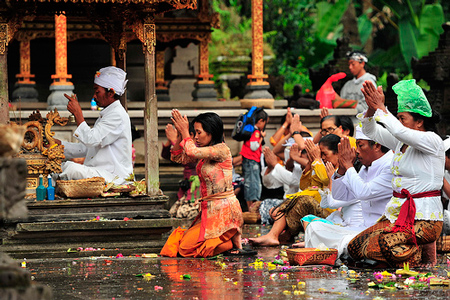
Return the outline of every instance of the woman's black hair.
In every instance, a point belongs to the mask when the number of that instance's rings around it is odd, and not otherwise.
[[[200,123],[202,126],[204,131],[211,134],[211,141],[210,145],[213,145],[224,142],[224,133],[223,122],[217,114],[213,112],[208,112],[200,114],[193,119],[192,123]]]
[[[326,147],[330,150],[335,154],[338,153],[338,145],[340,142],[341,138],[338,136],[334,134],[329,134],[327,135],[322,137],[319,142],[319,145],[322,145]]]
[[[189,122],[189,133],[194,135],[195,137],[195,131],[194,124],[193,122]]]
[[[325,120],[329,119],[333,119],[334,121],[335,127],[336,125],[338,127],[342,125],[339,117],[335,115],[330,115],[323,117],[320,121],[320,128],[322,124]]]
[[[354,126],[353,122],[349,116],[348,116],[342,115],[344,116],[338,116],[340,122],[343,130],[349,130],[349,136],[353,137],[354,133]]]
[[[427,131],[431,131],[437,134],[439,134],[438,132],[437,125],[441,120],[441,116],[437,111],[433,110],[432,111],[432,116],[430,117],[426,117],[417,113],[411,112],[409,112],[413,118],[415,120],[413,121],[423,120],[424,124],[424,129]]]

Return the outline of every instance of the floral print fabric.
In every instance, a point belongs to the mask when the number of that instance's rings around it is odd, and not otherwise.
[[[204,197],[219,193],[233,191],[232,180],[232,158],[230,150],[226,144],[222,143],[207,147],[197,147],[191,138],[186,138],[180,143],[181,149],[177,151],[172,151],[171,161],[183,164],[193,162],[197,162],[197,171],[200,181],[200,186],[201,196]],[[243,222],[242,212],[238,199],[233,195],[219,200],[208,201],[206,205],[207,213],[207,218],[201,220],[202,225],[205,229],[204,239],[209,239],[218,237],[232,229],[237,229],[240,233]]]

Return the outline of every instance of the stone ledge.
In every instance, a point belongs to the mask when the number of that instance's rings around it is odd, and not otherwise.
[[[21,223],[17,224],[16,231],[17,233],[26,232],[34,232],[57,231],[70,231],[93,230],[133,229],[169,227],[173,227],[176,219],[168,218],[163,219],[139,220],[133,220],[125,221],[121,220],[101,221],[95,221],[91,222],[83,221],[59,222],[47,222],[25,223]]]
[[[124,218],[128,218],[137,220],[144,219],[166,219],[171,217],[168,211],[164,209],[152,209],[154,210],[142,211],[104,212],[91,212],[75,213],[72,211],[69,213],[53,215],[53,212],[49,212],[49,214],[30,214],[27,220],[21,222],[23,223],[46,222],[59,221],[79,221],[90,220],[94,219],[101,214],[101,217],[108,219],[123,220]]]
[[[106,258],[110,256],[116,257],[115,256],[120,253],[125,256],[133,255],[141,255],[145,253],[159,253],[164,245],[165,241],[161,240],[150,240],[145,243],[129,242],[111,242],[98,244],[98,248],[95,243],[88,242],[72,243],[63,243],[51,245],[49,244],[44,245],[40,244],[32,245],[4,245],[0,246],[3,251],[9,254],[12,258],[21,259],[25,258],[29,259],[38,258],[66,258],[71,259],[83,257],[99,257],[99,259]],[[84,251],[68,252],[68,248],[75,250],[79,247],[86,248],[90,247],[103,249],[102,250],[92,251]]]

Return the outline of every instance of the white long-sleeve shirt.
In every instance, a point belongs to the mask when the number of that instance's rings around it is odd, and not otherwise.
[[[129,116],[121,104],[119,99],[102,110],[99,117],[91,129],[86,122],[81,123],[74,132],[74,136],[80,143],[61,142],[64,146],[64,155],[69,159],[79,157],[85,157],[84,166],[95,168],[102,177],[107,181],[114,181],[116,183],[123,183],[125,178],[129,176],[133,171],[132,162],[132,147],[131,124]],[[120,178],[114,180],[117,175]]]
[[[284,191],[284,199],[287,194],[291,194],[295,193],[299,191],[299,183],[302,173],[302,167],[298,163],[294,162],[294,167],[292,172],[287,170],[285,167],[280,165],[281,164],[276,164],[273,170],[269,174],[265,174],[267,167],[262,168],[261,175],[262,173],[262,181],[265,187],[270,189],[277,188],[283,185]]]
[[[361,120],[363,133],[375,141],[393,150],[394,150],[394,157],[391,163],[391,171],[394,176],[391,183],[392,190],[400,193],[402,189],[408,190],[410,194],[439,190],[442,188],[443,182],[445,159],[444,145],[442,140],[435,132],[413,130],[404,126],[391,114],[378,109],[373,117],[366,118],[363,112],[356,117]],[[415,219],[441,221],[443,220],[443,209],[440,195],[436,197],[414,198],[416,209]],[[402,205],[407,199],[403,198],[392,197],[386,206],[384,214],[393,224],[397,219]],[[408,145],[404,153],[400,151],[403,145]],[[385,127],[378,124],[376,122],[382,123]]]
[[[358,174],[354,168],[349,168],[343,176],[338,178],[335,173],[332,178],[332,194],[334,198],[344,201],[353,201],[357,199],[361,201],[362,211],[364,222],[364,227],[370,227],[383,215],[386,205],[392,197],[391,181],[393,177],[390,166],[393,156],[393,151],[389,151],[380,158],[372,162],[370,167],[363,166]]]

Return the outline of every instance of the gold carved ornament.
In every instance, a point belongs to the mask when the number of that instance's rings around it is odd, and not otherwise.
[[[3,23],[1,24],[0,25],[0,55],[4,55],[6,52],[7,47],[8,43],[8,25],[4,23]]]
[[[53,137],[55,133],[51,131],[51,127],[55,124],[62,126],[66,126],[68,122],[68,118],[62,118],[59,114],[56,108],[55,108],[54,112],[50,111],[46,116],[47,120],[45,127],[45,134],[48,144],[46,145],[47,147],[42,146],[42,154],[47,156],[46,169],[51,173],[60,173],[62,160],[65,158],[64,153],[64,145],[58,145]]]
[[[150,54],[154,54],[155,53],[156,41],[156,29],[155,24],[143,23],[139,21],[137,21],[131,26],[138,39],[140,40],[143,46],[144,55],[146,51]]]
[[[197,0],[37,0],[37,2],[46,3],[44,2],[51,3],[59,3],[63,2],[64,3],[68,2],[75,3],[87,3],[85,4],[99,3],[108,4],[106,3],[117,4],[157,4],[163,2],[170,4],[173,7],[177,9],[182,9],[186,8],[191,9],[197,9]],[[33,0],[22,0],[25,2],[31,1]]]
[[[51,131],[51,127],[55,124],[63,126],[67,125],[69,119],[60,117],[56,107],[54,112],[50,112],[46,115],[47,120],[43,119],[38,111],[34,113],[30,116],[30,121],[25,124],[26,128],[25,137],[21,147],[29,153],[40,153],[47,158],[46,159],[44,164],[41,159],[28,161],[28,173],[33,174],[42,173],[46,173],[45,170],[49,173],[60,173],[62,160],[65,158],[64,153],[64,145],[58,145],[53,137],[55,133]],[[25,157],[28,155],[22,150],[21,157]],[[45,122],[45,130],[42,128]]]
[[[2,55],[6,54],[8,44],[13,38],[15,34],[21,26],[23,19],[27,17],[26,16],[19,14],[15,14],[12,18],[6,21],[5,19],[0,16],[0,55]]]

